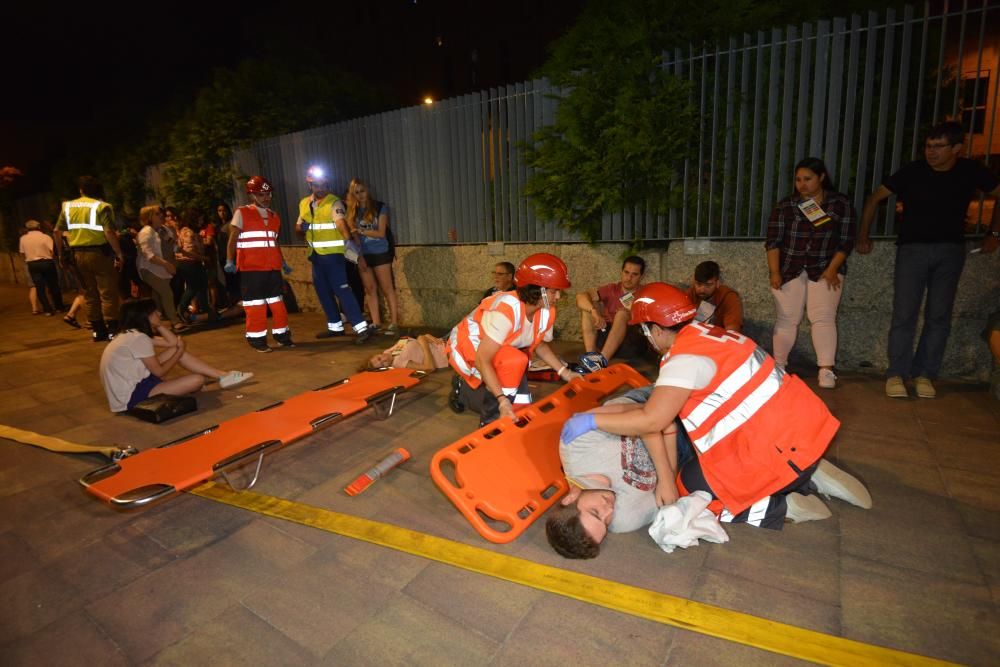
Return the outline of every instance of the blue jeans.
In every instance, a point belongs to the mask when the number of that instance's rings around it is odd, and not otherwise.
[[[963,243],[915,243],[898,246],[895,265],[893,309],[888,344],[888,376],[937,378],[940,370],[950,330],[954,301],[965,260],[965,249]],[[924,323],[915,354],[913,344],[921,305],[924,301],[925,291]]]
[[[342,253],[335,253],[323,255],[314,252],[310,257],[314,287],[329,324],[334,324],[342,322],[341,312],[337,305],[334,295],[340,300],[340,304],[351,323],[356,326],[365,321],[357,301],[348,284],[346,269],[347,261]]]

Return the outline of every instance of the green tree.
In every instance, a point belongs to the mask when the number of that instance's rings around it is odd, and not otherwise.
[[[534,169],[525,190],[538,216],[550,219],[590,241],[599,240],[604,216],[635,207],[659,214],[674,206],[680,190],[679,168],[696,136],[698,118],[688,83],[666,73],[661,67],[664,50],[715,41],[733,35],[781,24],[812,20],[829,14],[901,4],[897,2],[849,0],[834,7],[784,0],[762,3],[745,0],[621,0],[613,3],[591,0],[575,25],[555,44],[550,58],[540,73],[561,90],[554,123],[536,133],[525,150],[526,162]]]
[[[169,134],[169,152],[165,175],[167,193],[172,202],[206,209],[216,201],[230,199],[234,179],[245,176],[235,173],[232,163],[233,151],[256,140],[326,124],[368,113],[379,106],[381,99],[378,93],[362,85],[356,79],[317,65],[305,68],[301,61],[269,59],[245,61],[234,70],[220,69],[215,72],[212,82],[198,93],[191,108],[173,125]]]

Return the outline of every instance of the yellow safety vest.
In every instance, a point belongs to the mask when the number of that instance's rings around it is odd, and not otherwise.
[[[99,246],[108,243],[104,230],[113,223],[113,215],[111,205],[103,201],[83,196],[75,200],[63,202],[60,214],[56,224],[56,230],[66,229],[68,233],[70,247]]]
[[[321,255],[334,254],[343,254],[345,250],[345,242],[334,221],[335,207],[342,216],[344,212],[344,204],[338,197],[331,193],[317,203],[310,196],[301,200],[299,210],[299,218],[310,225],[305,234],[305,239],[314,252]]]

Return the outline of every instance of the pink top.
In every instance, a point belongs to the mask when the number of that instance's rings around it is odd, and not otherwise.
[[[406,368],[409,361],[423,364],[424,360],[422,347],[416,339],[410,338],[401,338],[393,347],[388,350],[393,356],[392,367],[397,368]],[[447,357],[445,351],[445,342],[439,339],[435,339],[430,348],[436,368],[443,368],[448,366]]]

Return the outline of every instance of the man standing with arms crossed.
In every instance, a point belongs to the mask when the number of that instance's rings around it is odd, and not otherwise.
[[[953,306],[965,259],[964,222],[969,204],[977,189],[992,196],[1000,196],[1000,180],[980,163],[962,157],[964,133],[958,122],[944,122],[932,128],[925,141],[925,159],[912,162],[891,175],[865,202],[855,249],[861,254],[868,254],[874,246],[868,234],[878,204],[895,193],[902,202],[904,219],[897,238],[893,307],[888,346],[889,363],[885,390],[888,397],[908,398],[905,378],[914,377],[917,396],[934,399],[936,391],[932,383],[940,371],[950,330]],[[1000,242],[1000,221],[996,215],[982,244],[982,253],[993,253]],[[915,355],[913,346],[918,317],[925,292],[924,324]]]
[[[87,318],[92,323],[93,342],[107,341],[116,333],[120,300],[118,288],[118,271],[122,265],[123,257],[117,234],[113,227],[114,215],[111,205],[101,200],[103,189],[99,181],[91,176],[81,176],[78,180],[80,198],[62,203],[60,215],[55,226],[56,242],[54,246],[57,256],[61,249],[60,239],[64,228],[68,233],[68,241],[80,276],[88,313]]]

